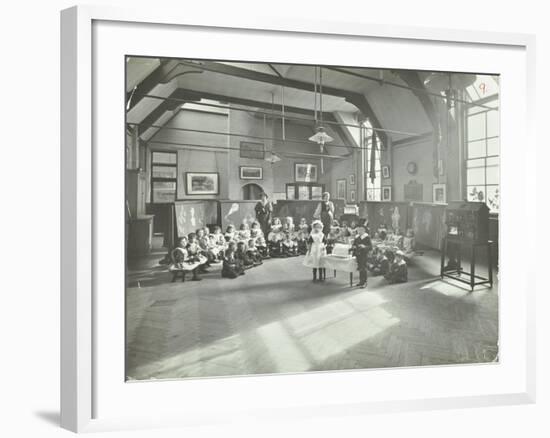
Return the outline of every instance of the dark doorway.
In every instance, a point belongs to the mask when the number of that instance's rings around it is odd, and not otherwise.
[[[242,199],[245,200],[259,200],[260,196],[263,191],[262,187],[258,185],[253,183],[245,184],[242,188]]]

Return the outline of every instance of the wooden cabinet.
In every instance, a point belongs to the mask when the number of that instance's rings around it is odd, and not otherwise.
[[[129,219],[128,224],[128,242],[127,249],[128,257],[132,257],[149,254],[152,248],[153,224],[153,220],[154,216],[150,215],[143,215]]]

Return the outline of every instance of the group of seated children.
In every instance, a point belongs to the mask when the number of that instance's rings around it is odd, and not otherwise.
[[[273,257],[292,257],[306,254],[307,250],[307,241],[309,237],[310,229],[305,218],[301,219],[299,225],[295,226],[294,221],[292,217],[285,217],[283,223],[279,217],[274,217],[271,222],[270,231],[267,237],[267,242],[269,254]]]
[[[179,238],[177,245],[170,253],[170,264],[169,269],[173,274],[172,282],[180,275],[183,282],[188,271],[193,273],[192,281],[201,281],[199,273],[206,272],[208,267],[213,263],[223,263],[222,277],[235,278],[243,273],[245,269],[262,264],[262,259],[267,257],[267,247],[259,224],[255,222],[250,231],[247,224],[243,224],[238,233],[234,231],[234,227],[230,225],[226,233],[222,234],[220,226],[214,226],[212,234],[207,227],[197,229],[195,232]]]
[[[403,252],[405,259],[409,259],[416,253],[415,248],[415,239],[413,230],[409,228],[406,232],[405,236],[403,236],[399,229],[394,230],[390,228],[386,228],[385,224],[381,224],[374,235],[373,241],[375,246],[391,250],[394,252],[398,250]]]
[[[355,220],[351,220],[349,224],[346,220],[343,220],[341,224],[337,220],[333,220],[327,241],[327,249],[329,254],[332,247],[337,243],[352,244],[357,236],[360,229],[364,227],[368,234],[368,228],[366,220],[361,220],[358,224]]]
[[[375,276],[383,276],[391,283],[398,283],[407,282],[408,278],[408,271],[404,253],[400,250],[395,251],[395,252],[378,247],[374,247],[367,260],[367,269]]]
[[[253,222],[251,227],[246,223],[241,224],[238,231],[233,225],[229,225],[223,234],[219,226],[214,226],[212,233],[207,226],[180,238],[176,246],[171,252],[169,269],[173,275],[172,282],[180,275],[183,282],[187,272],[192,272],[192,281],[201,281],[199,273],[206,272],[211,263],[222,263],[222,277],[232,279],[244,274],[245,270],[262,264],[264,259],[272,257],[292,257],[309,254],[311,228],[304,217],[296,227],[292,217],[287,217],[282,220],[276,217],[272,221],[267,240],[258,222]],[[407,230],[406,236],[402,236],[398,229],[394,232],[383,224],[376,231],[373,241],[373,249],[368,251],[367,268],[372,274],[385,276],[392,283],[407,282],[407,269],[406,258],[413,254],[415,244],[412,229]],[[358,224],[352,220],[349,225],[344,221],[340,224],[335,220],[325,241],[326,254],[330,254],[334,243],[353,244],[359,236],[369,232],[366,220]]]

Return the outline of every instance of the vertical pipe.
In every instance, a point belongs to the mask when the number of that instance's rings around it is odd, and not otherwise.
[[[317,126],[317,66],[315,66],[314,69],[314,117],[315,123]]]
[[[322,84],[322,67],[319,67],[319,100],[320,122],[322,126],[323,120],[323,108],[322,101],[323,97]]]
[[[282,137],[283,141],[286,140],[285,125],[285,113],[284,94],[284,86],[282,86]]]
[[[457,102],[457,108],[456,115],[457,113],[458,143],[458,191],[459,199],[463,199],[464,197],[463,179],[464,163],[465,162],[463,158],[464,154],[464,150],[465,144],[464,144],[465,116],[464,112],[466,108],[466,106],[459,102]],[[464,96],[463,90],[459,90],[459,97],[461,100]]]

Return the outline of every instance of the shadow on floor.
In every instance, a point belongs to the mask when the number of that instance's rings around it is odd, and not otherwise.
[[[54,426],[60,426],[60,413],[57,411],[38,411],[34,413],[36,417],[37,417],[47,423]]]

